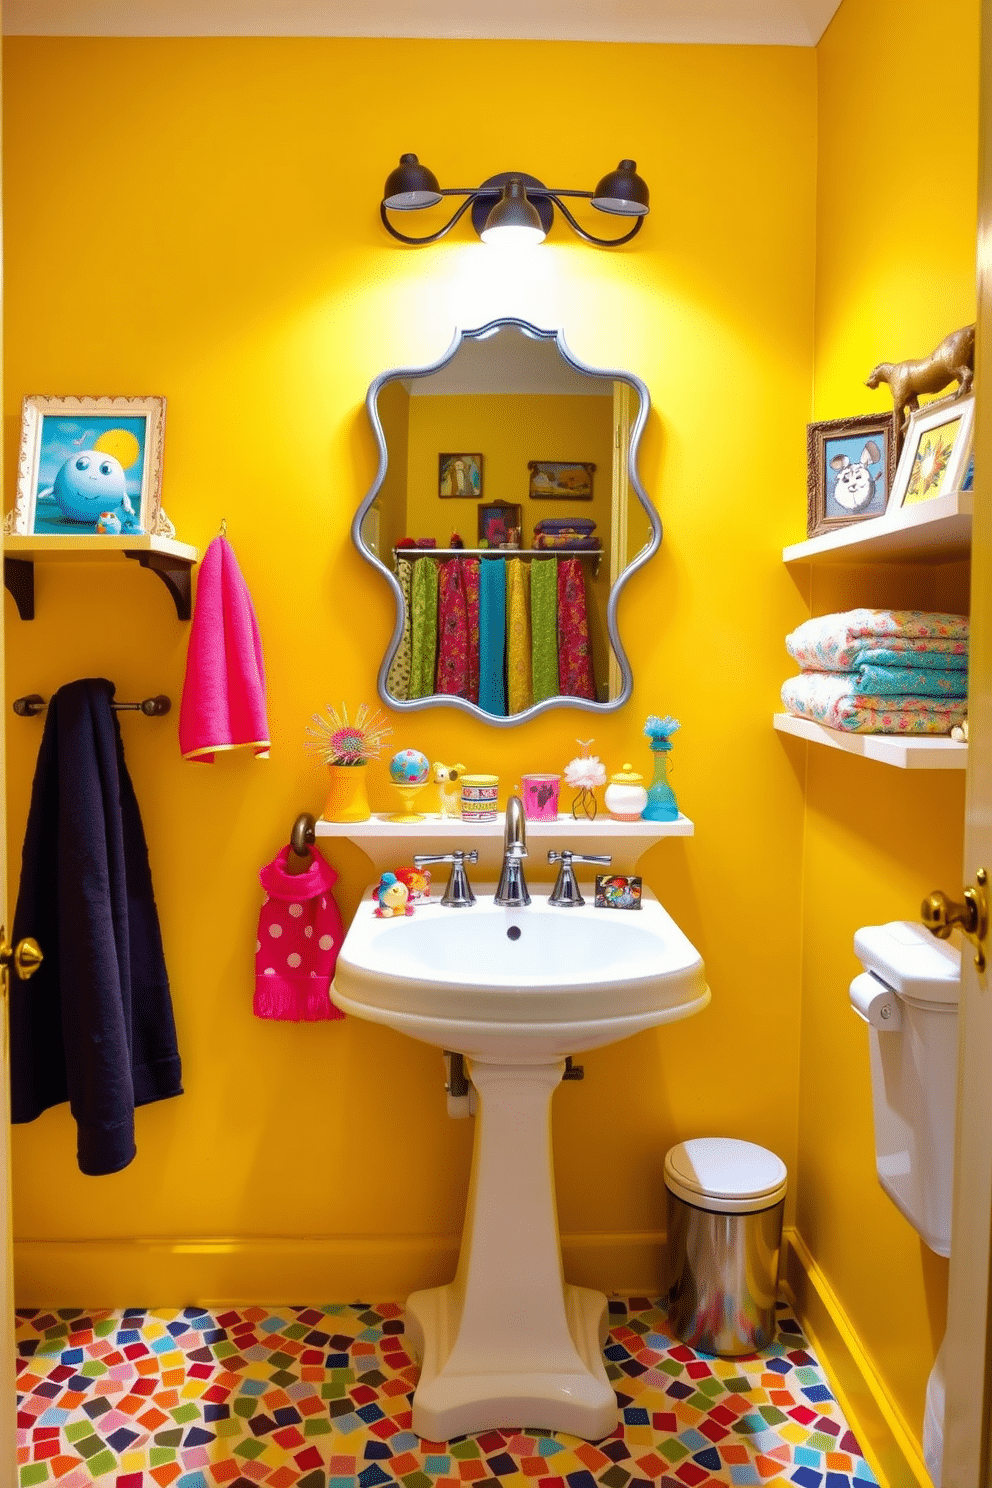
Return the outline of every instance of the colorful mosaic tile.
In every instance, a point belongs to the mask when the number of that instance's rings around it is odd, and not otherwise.
[[[38,1310],[18,1314],[18,1488],[57,1484],[64,1488],[324,1488],[493,1488],[705,1488],[714,1482],[740,1488],[867,1488],[877,1483],[795,1319],[780,1304],[776,1341],[761,1353],[730,1361],[697,1354],[666,1333],[666,1317],[656,1301],[644,1297],[613,1300],[605,1366],[617,1392],[620,1422],[610,1437],[595,1443],[533,1429],[490,1431],[445,1443],[422,1440],[411,1431],[411,1400],[419,1372],[405,1348],[402,1307],[393,1303],[312,1307],[102,1311]]]

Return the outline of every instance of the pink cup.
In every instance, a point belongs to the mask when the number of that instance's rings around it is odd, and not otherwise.
[[[521,776],[522,795],[525,818],[535,821],[552,821],[557,820],[560,780],[559,775],[543,774],[529,774]]]

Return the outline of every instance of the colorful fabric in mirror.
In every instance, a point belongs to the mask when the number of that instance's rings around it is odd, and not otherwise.
[[[435,691],[440,695],[468,696],[468,618],[462,559],[453,559],[439,567],[438,612],[438,654]]]
[[[584,581],[580,560],[570,557],[559,561],[557,578],[558,602],[558,659],[560,692],[565,695],[595,700],[595,690]]]
[[[389,669],[386,686],[390,696],[406,700],[409,696],[412,663],[411,618],[412,565],[408,560],[400,558],[397,562],[397,577],[403,596],[403,631],[398,648]]]
[[[532,650],[530,608],[530,568],[522,559],[510,559],[507,564],[507,670],[508,708],[511,715],[521,712],[531,706],[533,699],[532,676]]]
[[[413,699],[431,696],[434,691],[437,643],[438,596],[438,566],[435,559],[424,557],[414,564],[411,599],[411,673],[409,697]]]
[[[579,558],[452,558],[444,563],[427,556],[413,560],[406,556],[397,560],[397,574],[409,619],[388,672],[387,689],[390,697],[403,701],[437,696],[465,698],[495,716],[513,716],[540,702],[561,696],[596,700],[585,574]]]

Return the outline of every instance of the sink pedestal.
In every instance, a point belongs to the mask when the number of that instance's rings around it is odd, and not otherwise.
[[[564,1073],[564,1061],[518,1065],[475,1061],[470,1068],[479,1099],[470,1190],[457,1275],[449,1285],[413,1293],[407,1301],[407,1335],[423,1369],[413,1402],[413,1431],[434,1442],[493,1428],[542,1427],[594,1440],[608,1435],[617,1424],[617,1402],[601,1357],[607,1331],[607,1300],[601,1293],[563,1283],[554,1190],[550,1121],[552,1096]]]

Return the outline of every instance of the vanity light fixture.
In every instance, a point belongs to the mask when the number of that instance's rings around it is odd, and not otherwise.
[[[409,152],[387,178],[380,207],[381,222],[393,237],[406,244],[425,245],[442,239],[470,207],[473,226],[484,242],[541,242],[550,230],[556,206],[580,239],[598,246],[616,246],[628,242],[638,233],[649,210],[649,188],[637,174],[635,161],[626,159],[600,180],[594,191],[551,189],[535,178],[522,172],[506,172],[490,177],[477,188],[441,188],[434,174]],[[465,198],[446,224],[435,232],[418,238],[402,233],[389,221],[388,211],[414,211],[436,205],[449,196]],[[636,218],[632,229],[616,238],[599,238],[582,228],[561,198],[586,198],[596,209],[615,216]]]

